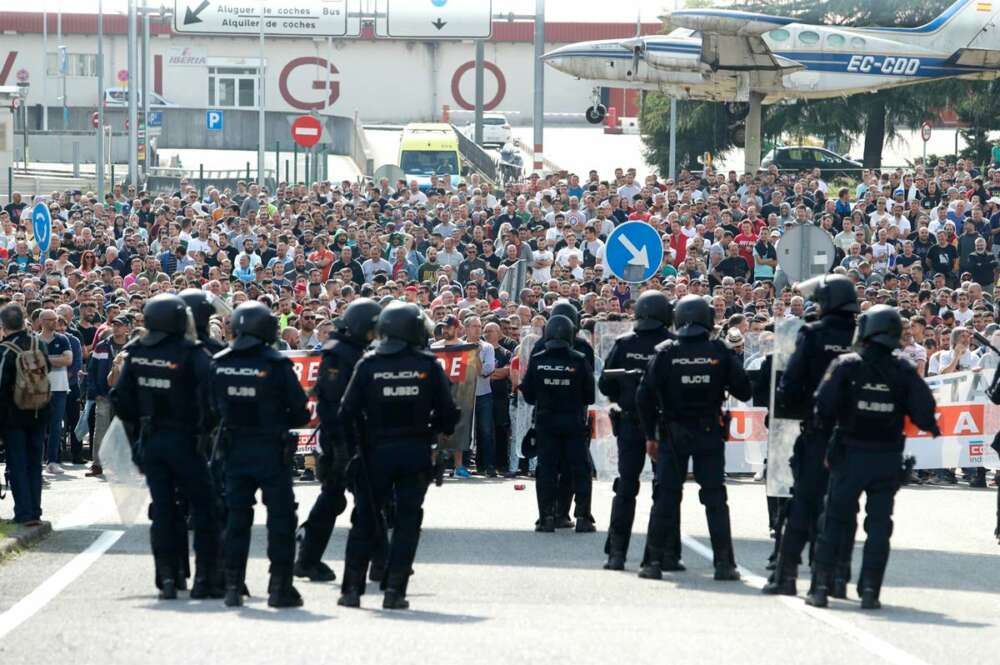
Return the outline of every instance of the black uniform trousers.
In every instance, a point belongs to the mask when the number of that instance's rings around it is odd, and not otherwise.
[[[227,570],[244,573],[249,552],[256,490],[261,489],[263,503],[267,509],[268,555],[271,573],[277,575],[291,574],[295,552],[296,505],[293,491],[290,465],[285,462],[280,436],[247,436],[234,433],[225,459],[226,495],[228,517],[225,534],[225,565]]]
[[[843,446],[832,464],[828,497],[823,526],[818,538],[815,558],[817,573],[824,575],[832,573],[842,553],[853,541],[861,492],[866,493],[866,516],[864,526],[867,536],[858,588],[880,589],[889,555],[894,497],[900,485],[901,453],[873,450]]]
[[[360,594],[364,591],[365,573],[379,543],[384,536],[381,513],[382,507],[392,498],[395,504],[395,518],[386,566],[385,585],[405,594],[406,586],[416,554],[423,517],[422,507],[432,471],[431,451],[429,444],[412,442],[377,445],[365,452],[364,464],[367,471],[367,479],[362,476],[357,479],[352,525],[346,546],[344,583],[342,588],[355,587]],[[370,487],[364,488],[365,482],[370,482]]]
[[[218,548],[218,531],[213,500],[212,482],[206,460],[197,450],[195,434],[153,426],[154,432],[141,436],[143,471],[151,494],[152,504],[150,508],[151,528],[151,543],[154,556],[159,560],[176,562],[187,555],[187,533],[179,530],[177,525],[182,521],[178,509],[178,494],[185,496],[190,506],[194,531],[194,547],[197,561],[213,568]]]
[[[336,518],[346,510],[347,502],[345,494],[346,490],[346,485],[342,475],[331,471],[321,486],[320,492],[310,512],[306,521],[302,526],[304,534],[300,555],[300,559],[305,565],[319,563],[324,553],[335,526]]]
[[[692,465],[695,478],[699,485],[699,498],[704,507],[716,565],[733,563],[731,528],[724,474],[725,466],[725,445],[720,424],[708,418],[704,421],[672,422],[667,425],[666,438],[659,441],[656,470],[656,486],[647,546],[649,560],[662,562],[680,558],[680,544],[673,545],[674,534],[679,533],[681,499],[689,461]]]
[[[822,431],[806,430],[799,437],[795,447],[793,463],[793,471],[795,479],[791,498],[786,508],[786,519],[780,547],[780,562],[790,568],[797,566],[801,561],[802,552],[806,544],[814,540],[829,481],[829,474],[824,464],[828,438]]]
[[[536,427],[536,438],[538,449],[538,465],[536,471],[536,489],[540,516],[559,517],[564,509],[568,512],[568,506],[561,505],[560,478],[564,476],[569,479],[572,492],[576,496],[575,513],[576,518],[589,519],[591,511],[591,478],[590,474],[588,442],[584,429],[581,425],[575,428],[551,429]]]

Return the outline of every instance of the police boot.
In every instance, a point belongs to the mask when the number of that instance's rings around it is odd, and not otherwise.
[[[341,586],[341,594],[338,600],[337,604],[344,607],[355,608],[360,607],[360,598],[365,590],[365,569],[353,566],[345,565],[344,575]]]
[[[624,570],[626,558],[626,550],[627,546],[620,534],[609,533],[606,550],[609,558],[603,568],[607,570]]]
[[[829,590],[829,596],[839,599],[847,599],[847,589],[850,576],[849,571],[845,574],[839,566],[831,579]]]
[[[158,598],[161,600],[172,600],[177,598],[176,562],[171,557],[156,557],[154,561],[156,572],[156,577],[159,582],[159,591]]]
[[[271,572],[268,590],[269,594],[267,603],[269,607],[282,608],[302,607],[303,603],[303,599],[292,583],[293,576],[290,572],[282,571]]]
[[[225,590],[224,586],[220,585],[218,576],[215,571],[215,567],[205,562],[196,562],[196,572],[189,597],[193,599],[223,598],[225,594]]]
[[[562,515],[557,518],[554,518],[554,528],[559,529],[574,528],[574,521],[567,515]]]
[[[535,528],[535,532],[548,533],[553,533],[556,529],[556,519],[550,515],[548,516],[543,516],[539,521]]]
[[[793,565],[783,562],[780,568],[776,569],[765,586],[761,590],[764,595],[782,595],[793,596],[797,595],[797,565]]]
[[[402,575],[390,574],[387,580],[387,584],[383,599],[382,609],[393,610],[391,609],[402,610],[409,609],[409,603],[405,598],[408,581],[408,575]]]
[[[244,579],[245,573],[243,570],[229,569],[225,569],[225,598],[224,602],[227,607],[239,607],[243,605],[243,589],[245,589]]]
[[[880,590],[884,571],[863,571],[860,576],[857,590],[861,600],[861,609],[874,610],[881,609],[881,604],[879,600]]]
[[[811,586],[805,600],[806,604],[818,608],[824,608],[828,606],[829,587],[830,573],[818,564],[813,569]]]
[[[592,519],[585,515],[577,517],[575,527],[575,533],[592,533],[596,531],[596,527]]]
[[[295,577],[307,578],[311,581],[316,582],[329,582],[337,580],[335,573],[331,568],[321,561],[313,563],[306,563],[300,557],[295,563],[293,572]]]
[[[651,560],[641,567],[637,576],[643,579],[658,580],[662,580],[662,570],[660,562],[655,560]]]
[[[714,558],[714,568],[715,566],[714,579],[717,581],[737,581],[741,578],[735,562],[734,556],[731,548],[727,548],[726,550],[717,552]]]

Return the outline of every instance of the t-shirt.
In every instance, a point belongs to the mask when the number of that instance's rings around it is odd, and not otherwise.
[[[939,245],[935,245],[928,250],[928,261],[933,272],[948,275],[952,275],[954,263],[958,258],[958,252],[956,248],[950,244],[943,247]]]
[[[64,392],[69,391],[69,383],[67,367],[52,367],[49,371],[48,375],[51,389],[54,392]],[[48,348],[48,352],[50,356],[59,356],[68,351],[73,351],[69,339],[64,335],[60,333],[55,333],[52,340],[47,342]]]

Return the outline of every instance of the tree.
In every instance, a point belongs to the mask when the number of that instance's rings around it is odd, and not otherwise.
[[[916,128],[922,121],[930,119],[952,99],[969,99],[970,90],[984,90],[984,83],[943,81],[890,89],[843,98],[813,101],[801,101],[767,107],[765,112],[764,137],[817,135],[826,139],[845,141],[853,135],[864,133],[864,165],[871,168],[879,168],[885,140],[896,137],[900,128]],[[740,10],[792,17],[802,22],[849,25],[861,27],[872,25],[921,25],[939,15],[954,0],[929,0],[919,3],[909,0],[749,0]],[[678,154],[724,153],[735,146],[728,130],[723,135],[717,131],[721,104],[706,102],[682,102],[684,112],[678,124]],[[669,147],[669,126],[661,111],[668,107],[659,93],[647,94],[646,106],[640,120],[648,160],[664,167]],[[985,108],[977,112],[983,127],[988,127]]]

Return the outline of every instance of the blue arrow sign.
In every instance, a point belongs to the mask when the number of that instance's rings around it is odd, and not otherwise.
[[[38,202],[33,208],[32,213],[33,230],[35,241],[40,250],[41,254],[40,260],[44,263],[49,249],[51,237],[51,217],[49,209],[45,203]]]
[[[608,238],[605,253],[605,260],[607,267],[613,275],[624,281],[631,283],[641,283],[647,281],[659,271],[663,258],[662,239],[655,228],[641,221],[636,221],[623,224],[615,228]]]

